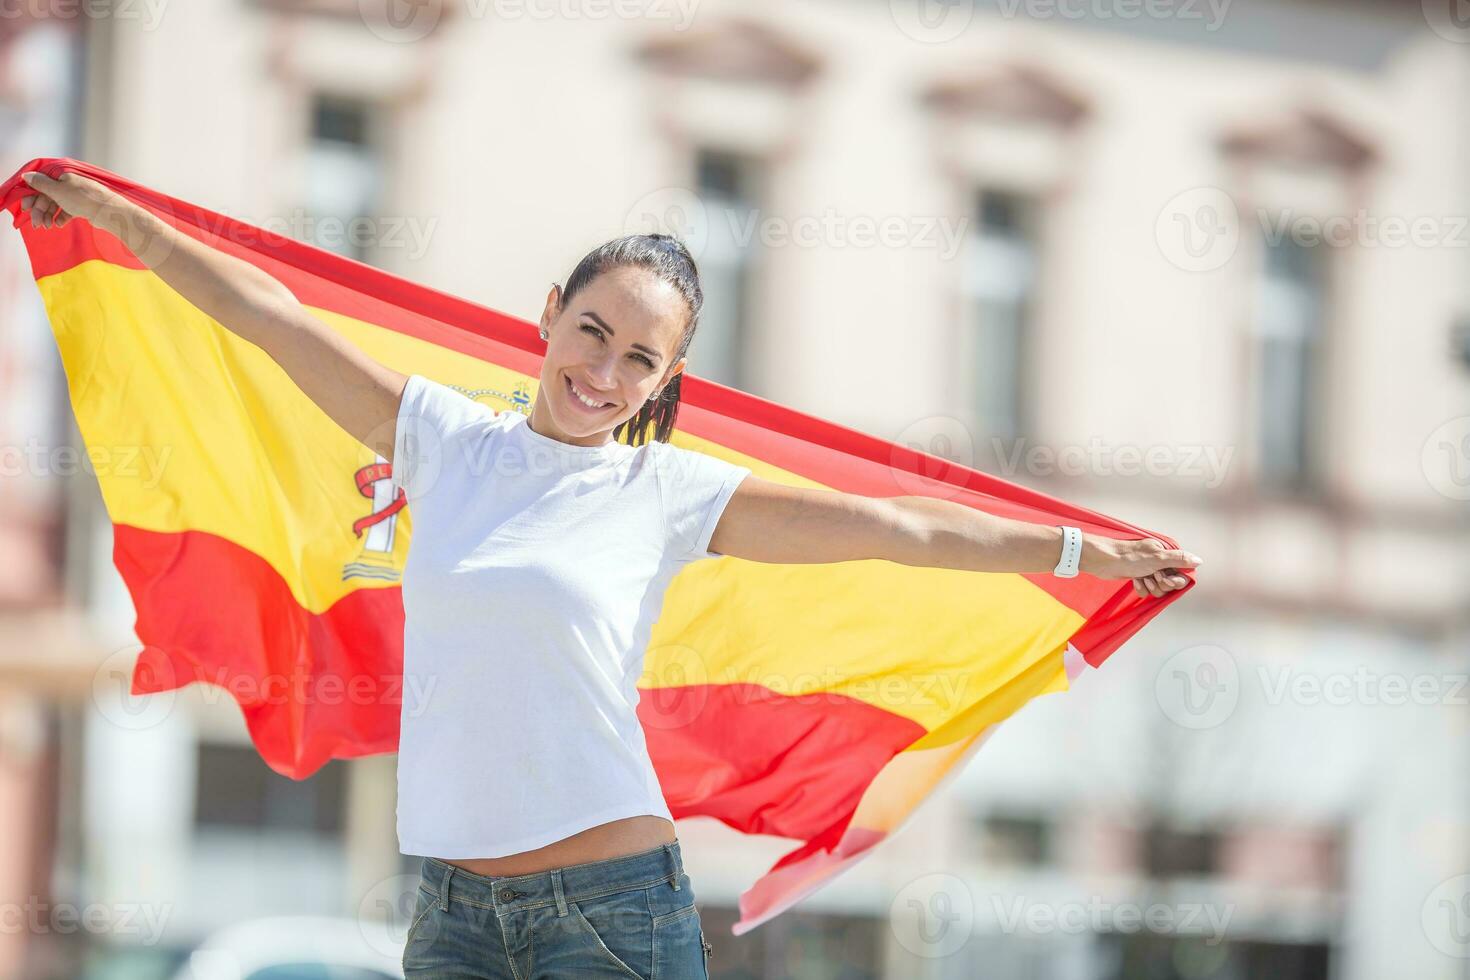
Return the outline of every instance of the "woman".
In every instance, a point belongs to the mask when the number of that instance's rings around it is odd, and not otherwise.
[[[757,478],[745,467],[670,445],[684,367],[703,302],[695,264],[683,244],[666,236],[628,236],[596,248],[547,296],[539,327],[547,348],[531,413],[496,412],[443,385],[380,365],[308,313],[282,284],[254,266],[204,246],[88,178],[26,173],[32,225],[58,228],[76,215],[112,232],[163,280],[215,321],[264,349],[317,405],[355,438],[393,463],[393,480],[413,504],[414,534],[404,578],[404,668],[438,681],[430,710],[404,713],[400,739],[398,829],[403,853],[426,855],[403,961],[408,976],[514,978],[579,976],[671,979],[707,976],[707,953],[694,894],[635,712],[643,652],[670,578],[691,561],[725,554],[759,562],[804,563],[874,559],[954,569],[1130,578],[1139,594],[1158,596],[1182,587],[1199,558],[1156,541],[1120,541],[988,515],[951,502],[919,497],[881,498],[789,487]]]

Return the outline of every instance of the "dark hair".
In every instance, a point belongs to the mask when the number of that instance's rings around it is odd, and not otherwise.
[[[629,265],[647,269],[677,289],[689,307],[690,315],[674,355],[674,362],[686,355],[699,320],[703,304],[703,295],[695,262],[687,247],[677,238],[663,234],[634,234],[611,240],[589,252],[577,265],[567,280],[562,292],[562,303],[566,303],[599,275],[613,269]],[[668,443],[680,403],[682,371],[661,389],[658,397],[649,399],[633,417],[614,428],[614,438],[635,446],[647,441],[649,425],[653,427],[652,439]]]

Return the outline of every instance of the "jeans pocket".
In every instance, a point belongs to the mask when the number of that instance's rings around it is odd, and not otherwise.
[[[653,943],[654,963],[651,980],[690,980],[707,976],[707,951],[697,907],[692,904],[684,908],[653,919]]]
[[[439,905],[438,898],[421,885],[416,891],[415,901],[413,909],[411,922],[405,935],[405,950],[415,942],[421,932],[420,927]]]
[[[569,913],[573,915],[585,941],[584,948],[596,964],[588,963],[577,971],[579,976],[595,977],[621,977],[636,980],[654,980],[653,943],[651,932],[651,919],[646,898],[642,889],[591,901],[568,902]]]

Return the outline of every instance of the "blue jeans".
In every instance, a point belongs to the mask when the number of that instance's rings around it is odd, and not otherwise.
[[[410,980],[559,980],[563,978],[619,978],[625,980],[700,980],[708,977],[708,950],[689,877],[684,873],[678,841],[639,853],[519,876],[491,877],[476,875],[432,857],[425,857],[403,959],[405,975]]]

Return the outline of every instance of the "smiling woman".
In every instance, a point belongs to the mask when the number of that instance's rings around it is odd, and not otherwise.
[[[565,289],[552,285],[540,322],[540,336],[549,342],[541,373],[542,390],[560,392],[560,397],[538,402],[531,415],[534,430],[570,442],[622,437],[635,446],[651,436],[656,442],[670,439],[679,402],[680,380],[704,303],[694,259],[679,240],[664,235],[637,235],[611,241],[587,254],[569,276]]]
[[[808,832],[807,859],[821,846],[866,848],[989,728],[1031,697],[1059,687],[1089,615],[1066,602],[1118,605],[1120,594],[1086,583],[1087,603],[1062,586],[1022,576],[1118,578],[1153,597],[1185,587],[1197,557],[1156,540],[1106,536],[1048,522],[1052,511],[1016,506],[1034,520],[1006,518],[946,499],[873,496],[765,480],[737,462],[672,444],[683,372],[703,303],[695,263],[682,243],[663,235],[628,236],[595,248],[547,298],[539,326],[547,344],[531,413],[499,412],[419,373],[402,374],[377,362],[302,306],[287,287],[257,266],[205,244],[92,179],[69,172],[58,180],[30,172],[24,204],[35,227],[64,227],[74,214],[115,235],[144,265],[214,322],[259,346],[341,428],[391,461],[391,484],[411,505],[413,531],[402,582],[404,688],[434,691],[427,709],[402,712],[398,764],[398,833],[403,853],[427,856],[404,963],[407,975],[706,977],[707,948],[671,813],[637,712],[639,680],[655,622],[691,612],[714,624],[700,639],[713,654],[749,621],[815,622],[837,579],[865,601],[840,608],[843,644],[870,662],[899,647],[912,660],[924,596],[959,596],[936,607],[940,631],[966,640],[922,648],[933,670],[978,675],[1007,697],[924,719],[848,696],[840,720],[824,726],[774,697],[782,715],[742,716],[751,753],[750,768],[792,753],[791,729],[823,733],[801,748],[848,781],[811,790],[818,813],[774,804],[770,785],[747,793],[760,810],[860,834],[854,843]],[[664,610],[664,594],[689,564],[720,556],[787,565],[849,563],[813,588],[791,571],[722,567],[702,582],[721,610],[695,602]],[[937,574],[895,580],[897,566],[1013,574],[988,586],[1025,614],[989,617],[982,643],[965,619],[982,582]],[[708,763],[737,727],[719,702],[675,734],[686,769]],[[860,797],[882,777],[883,813],[837,814],[823,800]],[[773,827],[752,815],[741,829],[801,836],[805,825]],[[792,647],[808,657],[837,658],[824,637]],[[807,890],[809,869],[788,862],[804,878],[777,898],[790,902]],[[797,598],[797,611],[749,610],[753,595],[772,607]],[[735,685],[697,683],[701,696],[724,697]],[[748,635],[735,642],[770,651],[770,638]],[[846,770],[832,763],[835,748],[856,761]],[[1114,623],[1093,650],[1119,642]],[[814,786],[824,775],[813,767],[796,774]],[[883,666],[865,661],[850,666],[868,677]]]

